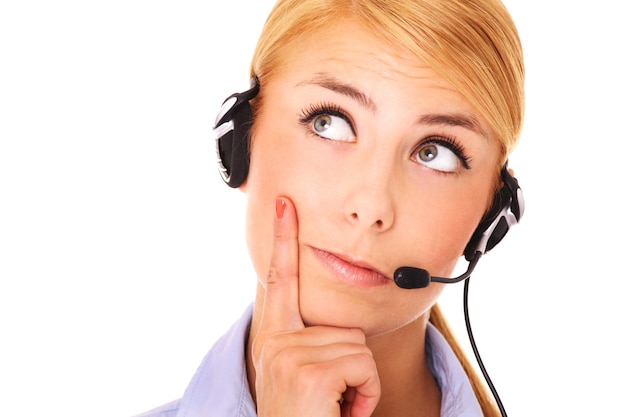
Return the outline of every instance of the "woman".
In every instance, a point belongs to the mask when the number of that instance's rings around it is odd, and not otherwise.
[[[434,282],[420,289],[406,290],[396,285],[392,277],[399,266],[416,265],[439,277],[449,277],[501,186],[500,172],[521,131],[523,107],[523,72],[522,53],[516,30],[504,6],[497,0],[382,1],[366,0],[280,0],[269,16],[252,59],[252,90],[228,99],[218,119],[218,137],[249,140],[249,173],[244,151],[230,160],[231,149],[220,149],[225,180],[248,194],[247,239],[258,282],[256,302],[208,354],[182,399],[143,415],[148,416],[299,416],[303,415],[336,416],[466,416],[499,414],[446,327],[436,303],[444,285]],[[223,121],[232,115],[234,125]]]

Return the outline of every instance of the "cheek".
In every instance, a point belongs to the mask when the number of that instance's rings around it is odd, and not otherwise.
[[[479,224],[481,219],[487,211],[492,199],[492,187],[481,184],[474,188],[472,193],[466,194],[464,198],[467,208],[459,210],[458,222],[455,226],[461,239],[460,240],[463,244],[461,250],[464,250],[466,246]]]
[[[275,213],[275,199],[280,193],[281,185],[275,180],[276,176],[272,171],[280,168],[270,160],[271,154],[265,153],[266,147],[255,146],[251,156],[250,170],[246,184],[247,205],[246,210],[246,236],[248,248],[253,265],[259,277],[264,277],[269,269],[269,262],[271,255],[273,228],[273,220]]]
[[[258,277],[263,277],[269,269],[269,261],[271,254],[269,251],[271,247],[272,225],[272,217],[273,213],[266,208],[270,205],[266,204],[248,194],[248,200],[246,216],[246,237],[249,254]]]
[[[470,203],[472,201],[483,201],[475,195],[465,200],[461,200],[456,209],[447,209],[440,212],[443,228],[439,231],[438,235],[442,237],[442,240],[447,240],[449,246],[455,247],[455,251],[459,256],[469,241],[479,222],[484,212],[482,204]]]
[[[407,254],[408,259],[418,265],[422,265],[433,275],[447,276],[451,274],[484,213],[491,199],[491,188],[482,182],[470,183],[464,182],[463,187],[458,189],[451,188],[439,193],[426,196],[421,193],[414,194],[410,201],[418,201],[412,205],[407,201],[405,206],[417,208],[412,211],[404,209],[403,218],[408,219],[399,229],[406,230],[415,230],[410,234],[404,233],[405,239],[409,239],[406,246],[414,249],[411,253]],[[432,186],[424,188],[434,190],[438,187]]]
[[[299,220],[305,199],[304,195],[317,188],[306,183],[306,177],[301,174],[307,170],[302,168],[306,161],[298,160],[298,155],[302,154],[297,148],[297,142],[292,135],[286,134],[287,128],[270,128],[261,126],[262,136],[255,137],[251,158],[250,170],[245,189],[247,197],[246,226],[246,235],[248,247],[252,261],[258,276],[263,279],[269,270],[273,241],[273,221],[275,214],[275,201],[278,196],[287,197],[294,203]]]

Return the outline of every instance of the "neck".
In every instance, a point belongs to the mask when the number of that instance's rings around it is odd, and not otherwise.
[[[441,395],[437,384],[429,368],[425,353],[425,337],[428,314],[424,314],[422,317],[394,331],[384,335],[372,337],[367,340],[368,347],[372,350],[376,363],[382,389],[382,397],[373,416],[440,416]]]

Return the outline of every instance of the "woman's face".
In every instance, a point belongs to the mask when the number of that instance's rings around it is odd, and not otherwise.
[[[247,237],[253,263],[262,285],[269,269],[272,246],[272,230],[276,196],[285,196],[292,200],[297,211],[299,230],[300,309],[305,323],[362,328],[369,336],[394,330],[418,318],[435,302],[443,286],[435,283],[424,289],[411,290],[401,289],[394,284],[393,273],[399,266],[414,266],[426,269],[434,276],[450,276],[470,237],[491,200],[494,175],[498,170],[499,148],[486,124],[473,107],[449,84],[413,56],[392,47],[355,24],[346,24],[339,29],[328,28],[300,43],[280,71],[262,86],[263,104],[256,117],[249,176],[244,188],[248,194]]]

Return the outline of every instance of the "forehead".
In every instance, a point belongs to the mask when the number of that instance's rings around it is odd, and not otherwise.
[[[284,65],[287,70],[315,69],[319,72],[320,68],[324,71],[328,71],[332,68],[348,73],[353,72],[374,72],[378,76],[392,79],[417,77],[427,75],[433,79],[437,78],[439,82],[445,83],[443,79],[422,62],[417,55],[399,46],[395,45],[381,34],[375,32],[353,20],[347,20],[338,25],[327,25],[293,39],[288,45],[284,52]]]
[[[416,53],[392,43],[380,33],[376,33],[354,21],[347,21],[338,26],[327,26],[292,40],[284,55],[280,68],[275,73],[285,87],[290,88],[311,85],[323,85],[322,79],[329,78],[351,86],[364,94],[363,98],[375,104],[407,108],[414,112],[427,111],[455,111],[469,113],[488,131],[486,124],[475,110],[460,92],[418,57]]]

